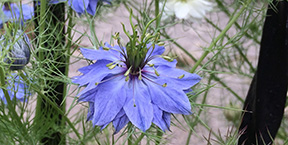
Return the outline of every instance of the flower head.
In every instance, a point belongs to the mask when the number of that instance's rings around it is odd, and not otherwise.
[[[33,15],[34,15],[34,11],[33,7],[29,6],[30,5],[23,4],[21,5],[21,9],[19,8],[19,4],[13,3],[6,3],[2,6],[2,10],[3,12],[1,16],[0,14],[0,28],[2,28],[4,23],[8,21],[15,22],[19,22],[20,20],[22,24],[27,20],[32,19]]]
[[[80,15],[85,13],[86,11],[91,15],[95,15],[96,13],[96,9],[99,1],[100,2],[105,2],[110,4],[111,2],[111,0],[69,0],[68,1],[69,7],[70,5],[72,9]],[[66,0],[51,0],[50,3],[55,4],[60,2],[64,2],[68,0]]]
[[[24,82],[20,76],[19,76],[15,73],[11,73],[10,75],[6,77],[6,86],[8,87],[4,88],[8,91],[8,93],[12,101],[14,97],[15,98],[18,100],[23,101],[25,100],[27,96],[31,95],[30,90],[29,92],[28,87]],[[3,91],[1,87],[0,89],[0,94],[1,100],[5,103],[3,104],[7,104],[7,100],[6,99]]]
[[[202,18],[205,16],[206,12],[211,11],[213,6],[209,1],[205,0],[167,0],[166,4],[165,5],[163,15],[163,19],[167,18],[167,17],[175,14],[177,18],[182,19],[188,19],[197,20]],[[162,4],[163,6],[163,3]]]
[[[97,60],[94,64],[78,69],[84,75],[73,78],[73,82],[86,87],[80,94],[79,101],[84,101],[89,102],[90,106],[87,118],[92,121],[93,125],[101,126],[103,128],[112,122],[116,133],[129,122],[145,132],[153,123],[160,127],[163,131],[168,130],[170,125],[170,114],[173,113],[186,115],[191,114],[191,106],[189,100],[184,91],[189,89],[200,81],[201,78],[196,74],[192,74],[176,68],[176,60],[162,55],[165,50],[164,46],[148,43],[137,44],[130,41],[125,47],[118,45],[112,46],[106,43],[97,50],[81,48],[81,52],[86,59],[93,60]]]
[[[23,69],[24,66],[29,63],[30,55],[30,44],[28,36],[21,30],[17,30],[16,32],[10,31],[12,32],[7,32],[3,35],[0,36],[0,58],[4,59],[4,62],[8,63],[10,65],[10,69],[12,70],[16,70]]]

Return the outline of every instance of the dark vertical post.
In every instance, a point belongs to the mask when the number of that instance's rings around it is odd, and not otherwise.
[[[61,81],[61,75],[65,75],[66,64],[65,45],[65,31],[64,27],[65,19],[65,6],[63,2],[58,4],[48,5],[47,9],[49,12],[45,16],[45,20],[46,26],[45,31],[40,35],[45,36],[45,41],[44,45],[38,44],[44,46],[46,51],[39,51],[39,53],[45,53],[40,56],[44,56],[42,61],[46,63],[42,65],[43,73],[44,71],[49,74],[43,76],[51,79],[43,79],[45,85],[44,88],[45,95],[60,108],[65,112],[65,103],[63,103],[64,98],[66,94],[66,85],[58,79],[52,79],[55,78],[60,78]],[[45,132],[46,136],[40,137],[40,142],[47,145],[65,144],[65,134],[62,134],[59,129],[65,129],[65,123],[62,116],[48,103],[43,98],[41,102],[37,102],[38,108],[41,110],[36,110],[35,122],[38,129]],[[37,1],[34,1],[35,18],[35,33],[36,37],[39,36],[39,32],[40,12],[40,6]],[[39,43],[39,40],[36,40],[36,43]]]
[[[285,45],[285,41],[287,41],[287,35],[286,26],[288,7],[287,1],[283,1],[273,0],[273,3],[269,5],[264,25],[260,49],[260,52],[257,70],[255,74],[245,101],[243,109],[250,112],[243,112],[243,119],[239,129],[240,135],[238,145],[250,145],[254,144],[261,145],[272,144],[275,137],[280,126],[283,116],[286,101],[287,85],[288,80],[287,77],[287,45]]]

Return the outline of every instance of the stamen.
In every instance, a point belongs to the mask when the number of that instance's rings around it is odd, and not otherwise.
[[[157,71],[153,65],[154,72],[157,76],[161,76],[160,75]]]
[[[117,65],[118,64],[114,64],[108,67],[110,70],[115,68]]]
[[[132,66],[130,66],[130,68],[125,72],[124,76],[128,76],[131,70]]]
[[[170,62],[172,62],[174,59],[168,56],[161,56],[162,58]]]
[[[141,69],[139,67],[139,74],[138,79],[141,80],[142,80],[142,78]]]
[[[129,76],[130,75],[126,76],[125,80],[126,82],[130,79]]]
[[[109,48],[104,46],[102,47],[104,51],[105,49],[107,51],[111,49]]]
[[[120,74],[118,74],[114,76],[104,80],[100,82],[96,82],[95,85],[100,85],[98,84],[103,83],[113,79],[120,76],[121,74],[122,76],[121,72]]]
[[[184,74],[180,76],[179,75],[178,79],[181,79],[186,75]]]
[[[165,83],[161,86],[166,87],[167,87],[167,83]]]
[[[109,67],[115,63],[113,62],[111,63],[109,63],[105,66],[108,67]]]
[[[148,66],[153,67],[155,65],[153,64],[148,64]]]

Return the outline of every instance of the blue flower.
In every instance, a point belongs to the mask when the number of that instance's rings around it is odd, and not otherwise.
[[[80,15],[83,14],[87,11],[90,15],[95,15],[98,2],[101,1],[105,2],[110,4],[111,2],[111,0],[69,0],[68,1],[69,6],[76,12]],[[51,0],[50,3],[55,4],[60,2],[64,2],[67,1],[67,0]]]
[[[28,86],[25,84],[21,77],[20,77],[15,73],[11,73],[10,75],[6,77],[6,88],[11,99],[12,101],[14,97],[15,98],[18,100],[23,101],[25,100],[27,96],[31,95],[30,91],[28,90]],[[2,88],[0,88],[0,96],[5,105],[6,103],[7,105],[7,101],[4,95]]]
[[[115,133],[119,132],[129,121],[141,130],[146,131],[153,123],[159,127],[164,131],[169,130],[170,124],[170,117],[171,113],[188,115],[192,113],[189,100],[184,91],[188,90],[202,79],[197,74],[193,74],[176,68],[176,60],[170,58],[162,55],[166,48],[162,46],[147,44],[144,49],[145,55],[139,53],[137,58],[133,59],[130,54],[130,50],[124,47],[112,46],[106,43],[105,46],[99,48],[99,50],[95,50],[84,48],[80,48],[84,57],[89,60],[97,60],[94,64],[78,69],[84,75],[73,78],[73,83],[79,84],[79,87],[86,86],[84,90],[79,95],[79,101],[89,102],[89,110],[87,119],[92,121],[93,125],[101,126],[103,130],[111,121],[115,129]],[[142,57],[143,60],[136,59]]]
[[[11,3],[5,3],[2,7],[3,15],[0,15],[0,28],[2,28],[4,23],[8,21],[17,22],[21,19],[21,23],[23,24],[26,20],[32,19],[33,15],[34,15],[34,11],[33,7],[29,6],[30,5],[23,4],[21,5],[22,9],[22,13],[21,10],[19,7],[19,4]],[[22,16],[23,14],[23,18]]]

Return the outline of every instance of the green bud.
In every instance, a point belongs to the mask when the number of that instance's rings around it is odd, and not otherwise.
[[[165,83],[161,86],[163,87],[167,87],[167,83]]]
[[[97,82],[95,83],[96,87],[99,83]]]

